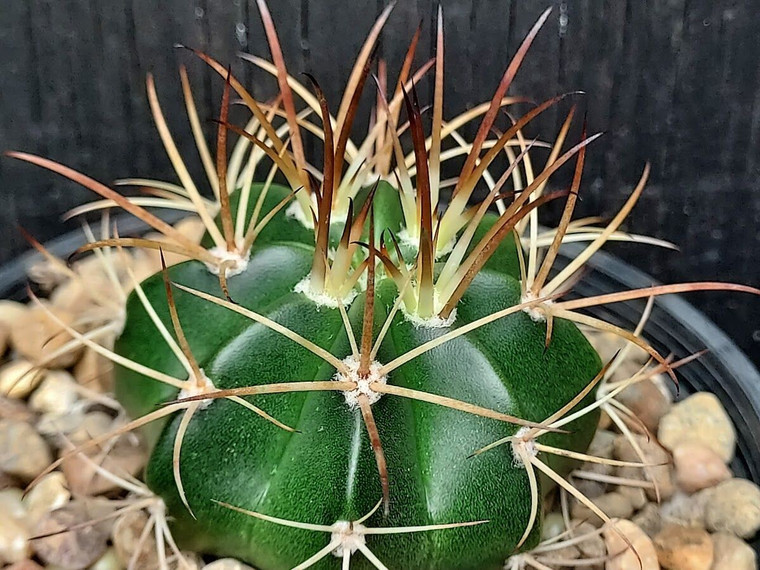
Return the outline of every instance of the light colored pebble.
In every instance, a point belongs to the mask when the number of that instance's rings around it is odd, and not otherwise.
[[[28,528],[24,520],[26,516],[26,509],[22,501],[23,492],[19,489],[6,489],[0,492],[0,565],[4,563],[21,563],[31,556],[31,548],[28,540],[30,536]]]
[[[620,460],[631,462],[641,462],[651,465],[647,468],[637,467],[619,467],[616,472],[618,477],[635,481],[648,481],[654,483],[654,487],[644,489],[649,500],[656,500],[658,490],[660,499],[667,499],[675,492],[675,488],[669,454],[653,440],[639,435],[634,434],[633,438],[641,451],[641,458],[627,437],[622,435],[618,436],[615,441],[615,457]]]
[[[29,400],[29,407],[36,412],[54,414],[60,415],[68,413],[78,398],[78,394],[76,388],[73,376],[69,373],[63,370],[52,370],[46,374],[45,378],[33,393]]]
[[[117,483],[99,474],[92,463],[93,461],[109,472],[137,476],[141,471],[147,459],[147,455],[141,440],[137,434],[130,433],[121,436],[104,458],[100,449],[89,449],[64,461],[62,469],[72,493],[86,495],[99,495],[118,488]],[[82,426],[71,434],[71,442],[75,445],[80,445],[113,429],[113,420],[106,414],[99,412],[92,412],[85,415]],[[63,448],[63,454],[70,448]]]
[[[89,570],[121,570],[124,568],[114,548],[109,548],[100,558],[97,562],[90,566]]]
[[[676,481],[679,487],[686,492],[691,493],[713,486],[732,477],[731,471],[725,464],[720,456],[710,448],[700,443],[692,442],[686,442],[678,445],[673,451],[673,459],[675,470]]]
[[[607,459],[612,457],[613,451],[613,446],[616,435],[612,432],[604,430],[597,430],[587,451],[588,455]],[[603,495],[607,490],[607,483],[578,478],[574,483],[577,489],[588,498],[595,499]],[[594,462],[584,462],[580,467],[581,471],[607,476],[613,475],[614,471],[614,467],[606,463]]]
[[[658,432],[658,438],[664,447],[672,451],[679,445],[689,441],[698,442],[712,449],[727,463],[733,458],[736,441],[736,434],[731,421],[721,403],[715,395],[707,392],[701,392],[692,395],[681,402],[674,405],[668,413],[661,420]]]
[[[74,377],[78,383],[86,387],[102,393],[112,392],[113,386],[113,365],[108,359],[89,348],[85,348],[81,357],[73,369],[73,373]]]
[[[40,384],[45,374],[44,370],[34,369],[34,365],[27,360],[19,359],[11,362],[5,365],[0,368],[0,395],[16,399],[21,399],[25,398]]]
[[[712,536],[714,547],[714,555],[713,564],[710,570],[757,570],[757,558],[754,549],[740,539],[728,533],[717,533]]]
[[[81,353],[81,347],[77,346],[54,358],[50,359],[52,355],[72,339],[69,333],[40,307],[30,307],[22,319],[14,325],[11,331],[11,342],[14,348],[26,359],[34,363],[44,362],[47,368],[67,368],[76,362]],[[75,315],[65,311],[56,311],[56,315],[63,323],[70,325],[74,323],[76,319]]]
[[[148,521],[148,515],[141,511],[130,511],[117,519],[112,531],[112,541],[119,560],[125,566],[129,565],[134,558],[134,568],[152,568],[158,566],[157,547],[155,537],[152,532],[148,534],[139,551],[135,554],[142,534]]]
[[[61,433],[67,435],[78,429],[84,420],[84,410],[86,403],[79,399],[66,414],[51,413],[42,414],[38,419],[35,426],[38,433],[53,440],[56,447],[60,447],[64,445],[64,441],[60,437]]]
[[[71,494],[66,486],[66,481],[64,475],[60,472],[53,472],[44,476],[29,492],[24,498],[23,502],[28,512],[26,519],[30,526],[36,525],[43,516],[49,512],[64,506],[71,499]]]
[[[565,531],[565,525],[564,520],[561,514],[557,512],[549,512],[544,518],[543,523],[541,528],[542,540],[552,539]]]
[[[0,492],[6,490],[18,487],[21,484],[13,476],[0,470]]]
[[[633,513],[633,508],[628,498],[617,492],[612,492],[601,496],[593,500],[594,504],[604,513],[610,518],[629,518]],[[572,516],[574,519],[585,520],[599,528],[604,522],[587,506],[579,502],[575,502],[572,508]]]
[[[10,419],[19,421],[32,422],[35,416],[35,414],[29,410],[25,402],[3,396],[0,395],[0,418],[5,419]]]
[[[28,530],[24,524],[20,521],[11,517],[5,516],[0,516],[0,564],[6,563],[8,564],[23,561],[31,556],[31,547],[29,541],[30,535]]]
[[[728,532],[742,538],[751,538],[760,528],[760,487],[750,481],[736,478],[721,483],[715,487],[705,506],[705,520],[708,530],[722,532]]]
[[[11,420],[0,420],[0,470],[26,481],[32,480],[44,470],[52,461],[52,456],[47,444],[37,432],[28,423]]]
[[[538,559],[549,568],[553,570],[559,570],[565,568],[580,558],[581,554],[579,549],[573,545],[565,546],[541,555]]]
[[[80,445],[85,443],[96,437],[106,434],[114,429],[114,420],[112,416],[104,412],[98,411],[94,411],[86,414],[76,429],[69,433],[70,442],[74,445]]]
[[[683,525],[704,528],[706,527],[705,520],[705,511],[707,503],[715,488],[708,488],[691,495],[680,492],[675,494],[667,501],[660,506],[662,516],[665,521]]]
[[[671,406],[670,402],[655,384],[649,379],[644,379],[631,385],[620,393],[616,398],[619,402],[629,408],[646,427],[651,432],[656,433],[661,419],[669,410]]]
[[[110,529],[108,522],[89,525],[65,532],[57,532],[83,523],[96,520],[104,514],[102,510],[84,502],[72,501],[63,507],[46,514],[34,528],[34,536],[57,533],[34,541],[34,546],[38,555],[45,563],[72,570],[83,569],[97,561],[106,550]]]
[[[630,502],[634,510],[637,511],[642,508],[649,502],[645,491],[642,487],[618,486],[616,491],[627,498]]]
[[[653,540],[660,565],[669,570],[710,570],[713,561],[714,547],[710,535],[704,530],[698,528],[667,524]]]
[[[605,570],[659,570],[660,567],[653,542],[640,528],[630,521],[626,520],[616,520],[614,527],[607,527],[603,533],[608,555],[612,557],[606,563]],[[623,540],[623,535],[627,540]]]
[[[210,563],[204,566],[202,570],[253,570],[253,568],[238,561],[234,559],[230,558],[223,558]]]
[[[659,506],[654,503],[648,503],[632,518],[632,522],[634,523],[651,538],[655,536],[661,530],[663,522]]]
[[[11,328],[18,322],[23,319],[28,310],[28,306],[19,302],[7,300],[0,300],[0,323],[6,327]]]
[[[16,488],[8,488],[0,492],[0,512],[5,516],[19,520],[23,520],[26,516],[27,510],[23,500],[23,490]]]
[[[572,534],[572,538],[582,539],[577,545],[583,559],[590,559],[603,558],[606,553],[606,549],[602,535],[595,526],[590,523],[585,522],[575,525],[573,520],[573,526],[574,530]]]

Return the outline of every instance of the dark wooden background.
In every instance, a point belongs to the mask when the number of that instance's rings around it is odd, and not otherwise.
[[[591,131],[606,130],[606,136],[589,151],[580,213],[612,215],[623,202],[647,160],[652,162],[652,181],[626,228],[668,239],[681,245],[680,253],[639,246],[613,246],[611,250],[663,282],[721,278],[760,286],[760,64],[760,0],[545,0],[444,0],[446,39],[446,117],[489,97],[517,45],[548,2],[555,8],[518,77],[512,92],[541,99],[566,90],[583,89]],[[177,42],[201,48],[231,66],[260,98],[274,93],[275,82],[235,58],[238,50],[269,56],[253,0],[3,0],[0,9],[0,147],[30,151],[54,158],[106,182],[132,174],[174,179],[150,118],[144,90],[145,73],[154,72],[163,106],[185,152],[193,152],[179,91],[178,63],[187,63],[203,118],[216,114],[222,83],[185,52],[172,47]],[[270,0],[290,72],[310,71],[318,78],[335,110],[354,56],[385,1],[335,0]],[[37,168],[0,158],[0,263],[27,248],[15,227],[21,224],[42,240],[72,228],[58,221],[63,211],[90,198],[87,192]],[[760,299],[719,293],[691,295],[689,299],[719,323],[755,361],[760,364]],[[436,0],[400,0],[383,34],[379,52],[394,74],[418,21],[423,23],[420,62],[433,54],[432,33]],[[548,115],[533,134],[552,136],[561,116]],[[431,99],[427,83],[419,89],[423,104]]]

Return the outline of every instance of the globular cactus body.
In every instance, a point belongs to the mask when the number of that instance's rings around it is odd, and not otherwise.
[[[298,433],[286,431],[234,402],[217,399],[196,413],[182,442],[180,470],[191,515],[181,502],[171,467],[181,413],[170,418],[159,432],[147,472],[147,484],[167,501],[178,539],[189,548],[239,557],[263,569],[292,568],[325,546],[325,533],[281,526],[225,508],[219,502],[285,519],[329,526],[339,521],[355,521],[374,508],[383,492],[361,411],[338,390],[261,395],[251,401]],[[385,394],[371,406],[387,461],[390,503],[387,516],[379,508],[365,525],[401,527],[483,521],[480,525],[424,532],[372,536],[371,551],[397,568],[499,568],[515,549],[528,524],[532,496],[526,473],[506,444],[474,458],[472,452],[515,433],[519,426],[436,405]],[[549,348],[545,347],[546,325],[521,312],[481,327],[410,360],[387,374],[387,384],[452,398],[535,422],[543,421],[579,393],[600,370],[600,359],[574,324],[557,319]],[[287,382],[331,380],[337,372],[330,363],[277,332],[187,292],[176,289],[174,298],[190,347],[204,372],[218,390]],[[268,239],[253,250],[246,271],[229,280],[229,296],[237,304],[272,319],[343,360],[353,354],[338,308],[320,307],[294,288],[310,271],[314,248],[291,241],[289,231],[277,236],[272,230],[295,223],[283,214],[272,222]],[[412,323],[398,311],[374,359],[385,365],[448,332],[520,302],[520,284],[512,275],[487,268],[479,273],[461,300],[452,327],[432,328]],[[126,327],[116,347],[120,354],[166,374],[181,374],[181,366],[163,341],[138,298],[129,300]],[[136,418],[177,397],[177,390],[120,367],[117,376],[117,395]],[[583,452],[596,426],[597,414],[591,413],[565,427],[568,433],[549,433],[541,439],[549,445]],[[172,281],[217,296],[220,284],[201,262],[190,261],[170,268]],[[375,292],[375,337],[395,303],[398,289],[391,279],[378,279]],[[168,306],[163,281],[159,274],[141,285],[154,308]],[[361,330],[366,293],[360,293],[347,311],[354,330]],[[319,567],[339,567],[339,559],[327,556]],[[159,312],[167,327],[172,327],[168,310]],[[527,547],[539,537],[537,524]]]

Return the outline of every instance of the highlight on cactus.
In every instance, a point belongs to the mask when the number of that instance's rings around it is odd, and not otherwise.
[[[255,99],[225,65],[192,47],[187,50],[214,70],[225,87],[215,124],[215,152],[206,141],[186,68],[180,68],[180,81],[197,157],[181,156],[166,122],[153,77],[147,79],[147,95],[155,123],[178,182],[131,177],[115,184],[141,187],[144,193],[130,197],[53,160],[19,152],[6,153],[76,181],[101,197],[68,213],[72,217],[102,210],[103,226],[78,253],[93,252],[105,264],[130,257],[130,248],[150,250],[161,259],[162,270],[146,278],[127,268],[126,286],[113,274],[116,299],[104,299],[105,317],[87,334],[58,319],[75,346],[87,346],[114,362],[116,373],[115,397],[134,419],[63,454],[46,472],[129,431],[141,430],[152,448],[143,483],[111,474],[132,497],[124,509],[146,509],[161,547],[160,564],[168,568],[167,556],[189,568],[179,549],[237,558],[264,570],[287,568],[540,568],[548,545],[541,541],[542,499],[555,486],[580,501],[614,530],[614,522],[568,480],[578,461],[651,469],[640,450],[637,463],[600,458],[587,454],[602,409],[626,431],[627,411],[614,400],[623,389],[661,371],[671,375],[692,356],[674,363],[643,340],[640,329],[628,331],[587,314],[584,309],[610,303],[702,290],[760,291],[747,286],[710,282],[658,286],[587,298],[568,295],[588,259],[610,240],[624,240],[671,248],[667,242],[619,230],[645,187],[649,165],[620,211],[606,226],[572,218],[583,187],[583,165],[597,138],[577,116],[578,93],[561,94],[541,103],[507,93],[551,10],[543,12],[506,67],[491,100],[449,119],[444,104],[445,38],[441,8],[436,16],[434,59],[414,68],[421,29],[412,37],[397,79],[389,82],[386,64],[373,53],[394,5],[383,10],[358,55],[339,104],[325,99],[317,70],[303,81],[288,71],[265,0],[257,0],[273,59],[241,56],[276,79],[279,95],[266,103]],[[623,383],[609,382],[624,350],[604,363],[580,329],[603,329],[648,352],[651,361]],[[151,237],[123,237],[106,213],[115,207],[130,213],[159,233]],[[527,132],[542,112],[570,107],[554,140],[531,139]],[[191,240],[153,210],[189,211],[203,223],[203,238]],[[376,101],[363,140],[352,140],[360,101],[367,96]],[[550,231],[538,225],[538,211],[549,202],[564,203],[559,225]],[[585,242],[583,251],[564,266],[556,264],[561,245]],[[236,126],[229,117],[234,96],[251,114],[247,122]],[[432,103],[422,106],[416,85],[432,81]],[[193,180],[186,162],[199,158],[207,181]],[[552,176],[562,169],[572,173],[570,185],[553,189]],[[308,136],[323,152],[313,161],[303,149]],[[463,124],[480,121],[471,142],[460,134]],[[570,131],[581,122],[581,139],[570,142]],[[30,290],[33,301],[57,318]]]

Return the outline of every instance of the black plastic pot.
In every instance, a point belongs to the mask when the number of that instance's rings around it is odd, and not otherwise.
[[[690,304],[678,296],[669,295],[658,298],[645,328],[644,337],[664,354],[673,353],[678,359],[707,348],[708,353],[678,370],[680,384],[678,397],[682,398],[695,391],[710,391],[720,399],[734,422],[738,438],[737,452],[731,466],[736,476],[760,482],[760,374],[750,361],[718,327]],[[654,285],[655,281],[644,273],[608,254],[599,252],[588,263],[588,271],[574,289],[575,295],[588,296]],[[0,269],[0,298],[25,299],[26,269],[41,257],[36,252],[28,252]],[[644,302],[627,302],[594,308],[590,311],[593,315],[629,329],[634,328],[641,314]],[[81,232],[72,232],[52,241],[45,245],[51,252],[64,258],[85,242]],[[123,218],[118,221],[121,235],[144,232],[145,226],[136,219]],[[559,262],[573,256],[582,249],[577,243],[563,247]],[[760,553],[760,537],[752,544]]]

